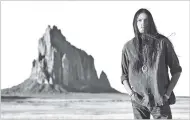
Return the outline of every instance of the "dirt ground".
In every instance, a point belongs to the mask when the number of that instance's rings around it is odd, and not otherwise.
[[[25,97],[3,97],[2,95],[1,102],[1,119],[12,119],[10,120],[19,119],[30,120],[45,119],[43,120],[52,119],[60,120],[63,119],[133,119],[133,115],[132,106],[130,100],[128,96],[124,94],[93,94],[75,93],[70,94],[42,96],[36,96],[31,98]],[[189,112],[190,114],[190,97],[177,97],[177,103],[171,106],[173,119],[189,119],[190,117]]]

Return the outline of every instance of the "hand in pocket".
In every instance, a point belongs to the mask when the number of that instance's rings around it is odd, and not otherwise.
[[[142,104],[142,103],[144,100],[144,98],[140,95],[138,93],[134,92],[134,93],[131,97],[132,100],[140,104]]]

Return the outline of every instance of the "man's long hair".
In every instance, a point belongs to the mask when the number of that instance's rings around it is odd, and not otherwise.
[[[133,23],[133,25],[135,37],[133,40],[133,43],[135,47],[137,53],[137,57],[134,67],[134,69],[139,70],[139,68],[141,68],[143,64],[142,51],[141,52],[142,48],[142,40],[140,36],[141,35],[138,29],[137,24],[137,20],[138,16],[142,13],[145,13],[148,17],[148,23],[147,32],[148,33],[144,34],[145,38],[149,38],[153,40],[153,41],[152,45],[153,44],[150,49],[149,56],[148,60],[149,59],[152,59],[149,61],[151,61],[150,65],[152,65],[153,61],[152,56],[154,51],[155,54],[156,50],[155,51],[156,46],[155,39],[158,34],[153,18],[150,12],[146,9],[139,9],[134,16]]]

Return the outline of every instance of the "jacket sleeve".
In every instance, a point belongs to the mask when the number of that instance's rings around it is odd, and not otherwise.
[[[171,76],[172,75],[176,74],[174,73],[182,72],[182,68],[181,67],[177,56],[172,43],[171,44],[170,40],[167,39],[166,46],[166,62],[170,69]]]
[[[128,61],[129,63],[127,53],[125,47],[124,47],[122,51],[122,55],[121,64],[121,71],[122,69],[121,73],[122,71],[121,80],[122,85],[124,80],[129,80],[128,77]]]

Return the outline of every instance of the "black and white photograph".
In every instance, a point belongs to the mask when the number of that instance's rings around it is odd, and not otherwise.
[[[190,119],[190,105],[189,54],[190,12],[190,1],[1,1],[1,83],[1,120],[65,120],[94,119],[98,120],[107,119],[120,119],[124,120],[131,119]]]

